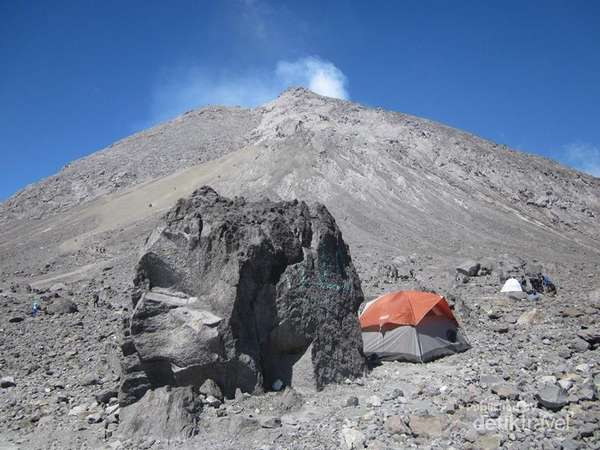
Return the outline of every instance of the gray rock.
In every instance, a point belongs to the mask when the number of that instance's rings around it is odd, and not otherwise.
[[[228,428],[229,434],[236,436],[241,434],[246,435],[250,432],[254,431],[261,428],[259,421],[256,418],[239,415],[241,416],[234,416],[229,419],[229,423]]]
[[[343,448],[350,450],[354,450],[363,449],[365,446],[366,437],[362,432],[353,428],[344,427],[341,432],[341,443]]]
[[[519,397],[519,390],[514,386],[506,383],[502,383],[492,387],[492,391],[500,397],[500,399],[517,400]]]
[[[214,408],[218,408],[222,403],[222,401],[215,397],[211,395],[209,395],[201,402],[209,406]]]
[[[111,398],[115,398],[119,395],[117,389],[113,388],[111,389],[106,389],[99,392],[94,396],[97,402],[101,404],[105,404],[110,402]]]
[[[47,314],[69,314],[74,313],[78,311],[78,307],[72,300],[65,298],[56,298],[51,300],[48,305],[44,308]]]
[[[126,321],[123,370],[120,399],[122,406],[135,401],[152,385],[186,386],[201,383],[209,377],[220,386],[227,397],[232,397],[238,387],[247,392],[260,392],[279,378],[289,387],[295,378],[294,365],[310,347],[310,372],[317,390],[329,383],[362,376],[366,367],[357,315],[358,308],[364,297],[348,249],[334,220],[325,207],[318,204],[309,206],[302,202],[248,202],[239,198],[234,201],[221,197],[209,187],[202,187],[186,200],[180,200],[148,238],[138,264],[133,296],[134,310],[130,320]]]
[[[344,406],[349,407],[354,407],[358,406],[359,402],[359,399],[355,396],[349,396],[344,403]]]
[[[590,329],[582,330],[577,333],[579,337],[587,342],[592,345],[595,345],[600,344],[600,328],[592,328]]]
[[[207,379],[199,388],[198,392],[207,396],[211,396],[222,401],[223,399],[223,395],[218,385],[211,379]]]
[[[97,375],[91,374],[87,374],[82,377],[79,384],[82,386],[87,386],[98,385],[100,384],[100,380]]]
[[[425,415],[421,416],[417,415],[409,415],[409,426],[413,433],[418,436],[423,436],[433,438],[442,437],[448,424],[446,418],[442,416],[433,416]]]
[[[568,404],[567,392],[560,386],[555,384],[546,384],[535,394],[539,404],[545,408],[555,411],[559,410],[563,407]]]
[[[102,422],[103,418],[101,414],[91,414],[87,416],[86,419],[89,424],[96,424]]]
[[[84,404],[83,404],[72,407],[69,411],[68,414],[70,416],[78,416],[83,414],[88,411],[88,406]]]
[[[367,400],[367,406],[378,407],[382,406],[382,401],[380,397],[376,395],[371,395]]]
[[[574,402],[587,401],[593,401],[596,397],[596,391],[595,386],[592,379],[588,379],[582,384],[578,386],[570,392],[569,398]]]
[[[467,260],[469,261],[465,261],[456,267],[456,271],[462,274],[470,277],[474,277],[478,275],[479,270],[481,266],[481,264],[477,262],[472,260]]]
[[[409,435],[411,434],[411,430],[402,417],[398,415],[393,415],[388,417],[385,421],[384,426],[384,430],[390,434],[394,435],[395,434],[404,434]]]
[[[577,352],[582,352],[586,351],[590,348],[590,344],[586,341],[585,340],[580,338],[581,337],[574,337],[569,344],[570,348]]]
[[[183,441],[198,433],[198,416],[201,410],[200,401],[196,397],[191,387],[182,387],[172,388],[162,387],[154,390],[148,390],[140,400],[132,405],[121,408],[119,415],[120,421],[119,432],[128,438],[137,437],[150,438],[163,441]]]
[[[262,428],[269,428],[269,429],[282,427],[282,424],[281,419],[278,417],[262,417],[259,422]]]
[[[14,377],[10,376],[5,376],[1,378],[0,379],[0,387],[3,388],[8,388],[16,386],[15,380]]]
[[[522,314],[518,319],[516,323],[520,326],[528,326],[533,324],[538,323],[542,320],[542,313],[536,308],[528,311]]]

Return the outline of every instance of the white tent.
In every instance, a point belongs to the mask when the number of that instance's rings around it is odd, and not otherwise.
[[[507,294],[508,297],[516,299],[521,299],[526,298],[527,294],[523,291],[520,283],[517,279],[513,278],[509,278],[504,284],[500,292]]]
[[[506,292],[522,292],[522,288],[520,283],[517,279],[513,278],[508,278],[510,279],[507,279],[503,286],[501,290],[501,292],[505,293]]]

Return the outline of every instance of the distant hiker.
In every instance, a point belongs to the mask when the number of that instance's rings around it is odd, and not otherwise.
[[[94,293],[93,298],[93,305],[94,307],[98,307],[99,305],[99,297],[98,293]]]
[[[34,317],[36,316],[39,309],[38,303],[34,301],[32,305],[31,313],[32,317]]]

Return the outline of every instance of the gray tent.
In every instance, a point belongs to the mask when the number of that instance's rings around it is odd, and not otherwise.
[[[471,348],[456,323],[446,318],[428,314],[417,326],[408,325],[396,327],[388,331],[362,331],[364,353],[368,357],[375,357],[382,360],[402,360],[412,362],[427,362],[443,356],[461,352]]]
[[[383,360],[402,360],[412,362],[426,362],[444,356],[464,351],[471,347],[465,338],[445,299],[437,294],[404,291],[385,295],[367,304],[360,317],[364,352],[367,357]],[[379,320],[379,326],[373,326],[375,320]]]

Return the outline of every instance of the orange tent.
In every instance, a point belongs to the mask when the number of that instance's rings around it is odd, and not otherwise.
[[[359,318],[361,329],[367,331],[388,330],[396,327],[405,325],[414,326],[418,325],[425,316],[430,312],[438,316],[444,316],[450,320],[456,322],[456,320],[445,298],[444,297],[434,293],[414,291],[399,291],[386,294],[376,299],[369,303]]]

